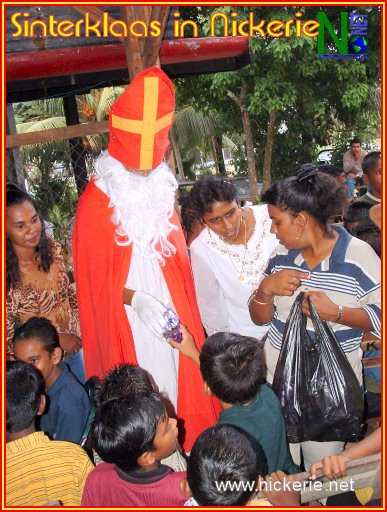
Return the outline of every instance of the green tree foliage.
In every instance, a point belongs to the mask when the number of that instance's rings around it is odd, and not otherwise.
[[[275,128],[270,172],[273,177],[289,174],[301,163],[315,160],[319,147],[334,143],[341,139],[341,135],[357,131],[374,133],[378,131],[379,117],[379,89],[380,13],[378,7],[356,7],[357,12],[368,14],[368,60],[320,60],[317,56],[317,38],[296,37],[293,29],[290,38],[251,37],[250,44],[253,55],[253,62],[241,70],[187,78],[178,81],[179,96],[191,101],[205,112],[213,109],[224,118],[225,131],[242,133],[241,117],[236,104],[227,96],[228,89],[237,95],[242,87],[246,86],[246,96],[254,139],[258,176],[261,181],[265,154],[270,114],[275,114]],[[237,12],[239,21],[247,20],[251,12],[256,20],[286,20],[295,19],[295,12],[301,12],[303,21],[316,19],[319,9],[326,13],[331,23],[339,32],[341,11],[352,12],[356,8],[333,7],[233,7],[219,8],[181,8],[182,18],[196,19],[203,35],[208,35],[210,15],[215,11],[224,12],[231,20],[231,12]]]

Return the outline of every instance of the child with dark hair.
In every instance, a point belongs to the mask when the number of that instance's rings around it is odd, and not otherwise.
[[[226,332],[214,334],[206,339],[202,348],[200,355],[195,346],[192,337],[182,325],[183,339],[181,344],[168,340],[171,345],[176,348],[199,364],[204,384],[204,390],[207,395],[213,394],[220,402],[222,409],[219,418],[219,424],[229,424],[240,428],[257,441],[261,445],[266,457],[269,472],[280,470],[295,474],[299,469],[293,462],[289,453],[286,437],[285,424],[279,400],[273,391],[265,384],[266,372],[266,364],[262,345],[254,338]]]
[[[188,461],[187,474],[187,479],[182,482],[183,491],[187,497],[192,497],[185,505],[214,506],[260,506],[271,505],[267,500],[254,499],[256,490],[259,486],[259,477],[266,474],[266,461],[262,451],[260,456],[253,444],[254,440],[242,430],[230,425],[216,425],[203,432],[196,441],[193,447]],[[279,503],[277,498],[272,500],[272,504],[293,505],[300,505],[299,493],[292,491],[286,493],[285,503]]]
[[[118,398],[127,398],[141,394],[145,394],[154,392],[158,394],[158,389],[151,376],[147,371],[142,368],[132,364],[127,363],[116,366],[108,372],[97,386],[95,393],[95,398],[96,406],[98,407],[108,400]],[[165,459],[162,460],[162,464],[170,467],[175,471],[186,471],[186,461],[182,454],[178,443],[175,451]],[[162,401],[167,402],[165,406],[171,406],[162,394]],[[95,453],[95,462],[98,463],[99,457]]]
[[[174,472],[171,468],[161,465],[160,461],[175,451],[178,432],[176,420],[168,417],[165,407],[158,394],[149,393],[125,398],[113,398],[101,404],[97,410],[93,425],[93,439],[96,450],[105,462],[97,466],[88,477],[82,499],[82,506],[109,506],[178,506],[183,505],[185,498],[180,490],[180,480],[186,476],[185,472]]]
[[[109,400],[115,398],[125,397],[142,393],[158,392],[157,388],[150,375],[146,370],[133,364],[124,363],[113,368],[105,375],[97,386],[95,392],[95,399],[97,407]]]
[[[329,175],[333,177],[341,184],[345,184],[345,173],[343,169],[339,167],[329,164],[319,164],[317,167],[319,172]]]
[[[381,203],[381,153],[378,151],[374,151],[365,156],[362,163],[363,175],[363,180],[368,186],[368,190],[365,195],[357,198],[355,202],[367,203],[373,206]]]
[[[188,248],[190,248],[191,243],[194,241],[204,228],[204,226],[197,217],[197,215],[192,203],[191,196],[185,192],[181,192],[178,199],[178,202],[180,206],[180,215],[182,228],[185,236]]]
[[[30,364],[41,370],[45,383],[45,388],[48,399],[48,410],[41,416],[40,427],[45,432],[53,439],[80,443],[86,424],[90,408],[90,403],[87,393],[83,387],[68,369],[67,365],[59,366],[62,356],[62,350],[60,346],[58,333],[52,323],[47,318],[32,317],[15,331],[13,342],[13,351],[16,359]]]
[[[63,506],[79,506],[81,502],[81,497],[86,478],[93,467],[87,455],[80,447],[68,442],[58,441],[52,441],[42,432],[37,432],[35,428],[36,417],[42,415],[46,404],[44,392],[44,382],[41,372],[33,366],[20,361],[9,361],[6,365],[6,488],[6,506],[41,506],[52,501],[60,501]]]
[[[343,220],[343,224],[346,230],[351,234],[354,229],[361,224],[370,222],[369,211],[372,205],[364,201],[355,202],[348,206],[344,211]]]
[[[199,506],[228,506],[245,505],[254,497],[258,474],[265,476],[267,468],[265,457],[258,457],[250,441],[243,431],[231,425],[216,425],[203,432],[195,442],[188,460],[187,469],[187,479],[183,481],[183,491],[187,497],[191,496]],[[227,482],[242,482],[246,484],[231,488],[224,488]]]
[[[381,256],[381,231],[369,218],[368,222],[364,222],[353,229],[351,233],[354,237],[364,241],[368,243],[374,250],[380,259]]]

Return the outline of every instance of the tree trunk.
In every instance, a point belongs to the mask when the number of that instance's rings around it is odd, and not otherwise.
[[[172,146],[178,171],[178,180],[181,182],[185,180],[184,172],[183,167],[180,151],[175,137],[172,130],[171,130],[169,134],[170,139]]]
[[[215,170],[216,175],[218,175],[220,174],[219,163],[218,163],[216,150],[215,143],[215,137],[211,137],[211,143],[212,155],[214,160]]]
[[[251,126],[251,122],[246,103],[246,85],[244,84],[241,89],[240,97],[238,97],[228,89],[227,93],[230,98],[238,105],[241,111],[243,128],[245,141],[247,161],[248,170],[249,188],[251,200],[255,205],[258,201],[258,187],[254,151],[254,141]]]
[[[270,112],[268,127],[266,143],[264,155],[263,172],[263,178],[262,193],[270,186],[271,182],[271,167],[273,147],[275,139],[275,128],[276,114],[275,110]]]
[[[7,181],[17,183],[26,189],[26,180],[24,175],[21,155],[20,148],[16,147],[17,148],[6,149],[6,177]],[[13,108],[12,104],[7,104],[6,109],[6,134],[16,134],[16,126]]]
[[[224,161],[222,147],[223,149],[222,142],[222,137],[220,136],[215,136],[212,138],[213,150],[214,148],[215,163],[216,169],[218,174],[222,175],[226,175],[226,170]]]

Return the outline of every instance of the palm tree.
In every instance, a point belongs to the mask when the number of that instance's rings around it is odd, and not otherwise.
[[[180,107],[176,110],[174,121],[170,134],[172,144],[177,164],[179,177],[182,182],[185,178],[183,166],[183,160],[193,163],[195,150],[206,155],[212,155],[218,173],[225,170],[222,151],[216,152],[216,144],[221,147],[222,137],[223,125],[223,120],[221,115],[213,112],[202,113],[190,105]],[[188,174],[189,170],[184,171]]]

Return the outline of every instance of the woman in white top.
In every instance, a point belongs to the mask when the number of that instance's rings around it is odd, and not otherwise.
[[[268,326],[256,326],[251,320],[248,309],[248,299],[259,283],[271,253],[278,243],[275,237],[270,234],[270,221],[266,205],[240,208],[235,187],[230,180],[211,177],[207,177],[195,183],[190,193],[191,207],[200,221],[206,227],[191,244],[191,260],[198,303],[202,321],[208,335],[222,331],[229,331],[261,339],[268,330]]]

